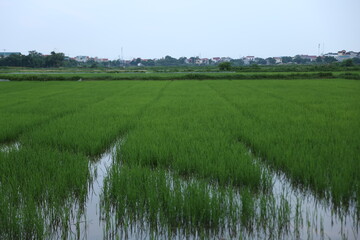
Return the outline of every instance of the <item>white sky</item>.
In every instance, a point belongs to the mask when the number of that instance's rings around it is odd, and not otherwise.
[[[237,58],[241,56],[252,55],[260,57],[312,54],[317,55],[319,42],[326,52],[334,52],[342,49],[360,51],[360,0],[224,0],[220,1],[208,0],[61,0],[0,0],[0,51],[19,51],[26,55],[31,49],[46,54],[54,50],[73,57],[79,55],[95,56],[116,59],[121,55],[121,47],[126,60],[134,57],[151,58],[158,58],[169,55],[177,58],[183,56],[189,57],[194,56],[209,57],[226,56]]]

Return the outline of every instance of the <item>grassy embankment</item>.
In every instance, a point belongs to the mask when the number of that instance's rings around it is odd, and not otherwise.
[[[209,72],[211,73],[203,72],[153,72],[149,71],[137,72],[104,72],[101,71],[97,72],[56,72],[52,73],[46,72],[5,73],[0,74],[0,79],[6,79],[12,81],[67,81],[90,80],[229,80],[264,79],[280,80],[281,79],[285,80],[304,79],[318,79],[341,78],[359,80],[360,76],[359,71],[337,71],[331,72],[321,71],[299,72],[259,72],[255,71],[251,72]]]

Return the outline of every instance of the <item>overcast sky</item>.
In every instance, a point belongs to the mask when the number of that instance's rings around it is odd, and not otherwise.
[[[95,56],[113,59],[119,58],[122,47],[124,59],[130,59],[135,57],[150,58],[158,58],[169,55],[177,58],[183,56],[189,57],[194,56],[208,57],[227,56],[234,58],[250,55],[259,57],[280,56],[293,56],[297,54],[310,54],[317,55],[319,42],[326,53],[344,49],[347,50],[360,51],[360,0],[228,0],[95,0],[0,0],[0,51],[19,51],[26,55],[31,49],[46,54],[54,50],[72,57],[79,55]]]

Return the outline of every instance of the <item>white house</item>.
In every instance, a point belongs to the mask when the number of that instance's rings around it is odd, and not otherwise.
[[[282,62],[282,58],[280,57],[274,57],[275,60],[275,64],[281,64]]]
[[[245,56],[247,57],[243,57],[244,64],[248,65],[249,63],[250,65],[250,62],[255,60],[255,56]]]
[[[90,58],[87,56],[76,56],[75,59],[76,61],[81,62],[87,62]]]

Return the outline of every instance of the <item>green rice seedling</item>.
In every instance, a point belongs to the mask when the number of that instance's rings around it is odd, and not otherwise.
[[[83,111],[76,109],[80,105],[69,106],[63,105],[65,112],[75,108],[75,112],[54,119],[40,128],[34,127],[22,134],[20,141],[22,146],[20,151],[11,151],[4,155],[5,159],[13,160],[12,164],[6,165],[7,161],[2,161],[4,191],[13,186],[17,187],[7,194],[13,197],[11,201],[17,209],[28,208],[26,203],[23,207],[21,204],[29,199],[35,199],[32,209],[34,224],[37,217],[46,219],[42,223],[42,230],[33,234],[36,239],[55,232],[66,237],[70,229],[70,219],[74,217],[72,211],[76,202],[76,212],[81,215],[84,211],[82,209],[87,196],[87,188],[91,181],[88,165],[88,158],[83,156],[94,156],[101,152],[124,131],[130,126],[130,117],[140,113],[142,107],[156,97],[157,91],[151,91],[144,94],[143,99],[138,98],[134,93],[139,93],[141,88],[128,92],[128,95],[117,95],[111,94],[122,89],[127,89],[129,85],[124,82],[118,89],[109,88],[105,91],[99,91],[100,95],[94,98],[100,100],[93,104],[87,102]],[[73,153],[84,159],[82,168],[70,165],[78,162],[70,157]],[[20,220],[13,224],[20,224],[19,229],[20,234],[32,232],[20,228],[25,226]],[[23,167],[18,169],[18,174],[6,175],[15,168],[13,164],[17,164]],[[4,236],[12,236],[11,229],[5,229]],[[67,168],[76,171],[81,171],[81,174],[65,170]],[[88,176],[76,182],[78,178],[73,176]],[[7,221],[9,216],[5,213],[2,220]],[[46,111],[47,107],[45,105],[40,108]],[[158,86],[163,87],[165,83],[159,83]],[[31,171],[39,174],[29,175]],[[50,155],[49,150],[57,154]],[[65,93],[59,96],[66,97]],[[31,220],[28,224],[31,228]],[[68,191],[74,189],[73,193]],[[110,97],[103,93],[110,94]],[[68,176],[67,172],[73,175]],[[54,174],[59,171],[58,175]],[[137,101],[133,101],[136,97]]]
[[[42,147],[30,148],[24,146],[18,151],[12,151],[5,153],[0,153],[0,203],[1,207],[0,216],[0,237],[5,239],[12,238],[46,238],[48,230],[48,226],[61,220],[59,218],[67,205],[84,202],[87,194],[88,184],[91,179],[88,170],[88,161],[85,156],[78,154],[72,154]]]
[[[57,119],[42,127],[29,132],[25,134],[21,137],[21,142],[32,145],[35,144],[41,144],[61,150],[68,150],[76,152],[81,152],[89,156],[96,156],[103,152],[114,141],[121,135],[125,133],[132,125],[131,119],[141,112],[141,109],[144,107],[156,97],[160,88],[166,85],[160,81],[158,84],[148,86],[144,85],[138,86],[135,84],[128,90],[128,83],[120,83],[118,94],[108,97],[96,103],[92,104],[81,110]],[[114,87],[111,83],[109,87]],[[149,90],[153,86],[153,91]],[[141,94],[140,98],[137,94]]]
[[[286,196],[280,198],[272,192],[271,171],[283,173],[299,191],[312,192],[316,197],[330,202],[334,213],[343,213],[345,220],[353,210],[354,219],[359,221],[359,161],[358,150],[359,86],[357,82],[342,79],[291,81],[260,80],[254,81],[160,81],[38,82],[6,83],[5,88],[0,88],[0,142],[10,141],[20,143],[21,147],[0,152],[0,226],[0,238],[30,238],[69,237],[68,232],[73,228],[71,218],[80,219],[93,177],[88,162],[97,161],[97,156],[121,136],[126,135],[126,141],[117,151],[115,164],[106,180],[100,209],[107,222],[104,236],[123,238],[115,232],[122,228],[126,234],[144,230],[146,236],[170,238],[180,236],[237,238],[237,237],[278,239],[290,236],[292,230],[302,238],[299,228],[309,229],[318,225],[318,219],[302,218],[301,203],[295,203]],[[189,76],[172,74],[147,75],[143,79],[184,78]],[[74,238],[81,236],[79,221],[75,230]],[[106,77],[116,79],[130,76],[114,74]],[[229,79],[244,77],[227,75]],[[53,76],[71,79],[65,76]],[[270,166],[269,171],[263,165]]]
[[[357,120],[359,115],[358,104],[359,98],[356,93],[359,89],[359,83],[352,81],[334,80],[332,81],[309,81],[283,82],[278,81],[236,82],[207,82],[211,87],[229,104],[238,110],[239,116],[236,121],[238,126],[239,138],[250,147],[268,163],[287,174],[294,184],[310,187],[319,197],[328,199],[336,205],[342,205],[346,207],[346,203],[352,200],[359,181],[359,157],[357,147],[360,139],[357,133],[360,126]]]
[[[0,95],[1,98],[5,100],[0,104],[4,105],[0,109],[1,118],[0,119],[0,142],[13,141],[22,133],[33,128],[46,123],[54,119],[62,117],[68,114],[73,113],[91,104],[101,100],[118,92],[112,88],[107,88],[106,92],[102,89],[98,90],[95,83],[91,85],[84,83],[61,83],[57,82],[45,83],[36,83],[30,83],[32,87],[31,89],[26,88],[29,83],[24,83],[19,89]],[[26,89],[21,90],[22,86]],[[123,84],[126,89],[126,84]]]
[[[164,170],[152,170],[148,168],[138,167],[114,166],[105,182],[104,192],[102,196],[102,206],[115,212],[118,226],[127,226],[139,221],[150,225],[151,232],[160,233],[162,228],[169,229],[179,228],[192,235],[200,230],[199,234],[208,234],[208,230],[212,233],[218,231],[224,227],[223,222],[226,217],[231,213],[235,213],[233,219],[228,219],[235,221],[228,224],[235,225],[239,222],[237,213],[239,209],[233,199],[228,198],[227,191],[221,188],[215,189],[209,188],[208,184],[202,181],[193,181],[185,182],[174,175],[170,177]],[[111,216],[105,216],[111,212],[104,212],[105,218],[109,220]]]
[[[125,164],[146,166],[154,168],[159,167],[171,170],[184,176],[194,176],[206,179],[225,185],[248,186],[255,190],[260,190],[260,184],[268,182],[262,180],[267,177],[246,153],[246,148],[242,145],[235,141],[232,130],[234,111],[226,106],[226,102],[219,98],[206,84],[186,82],[173,82],[164,92],[162,97],[145,111],[133,130],[128,134],[126,143],[122,147],[122,160]]]

